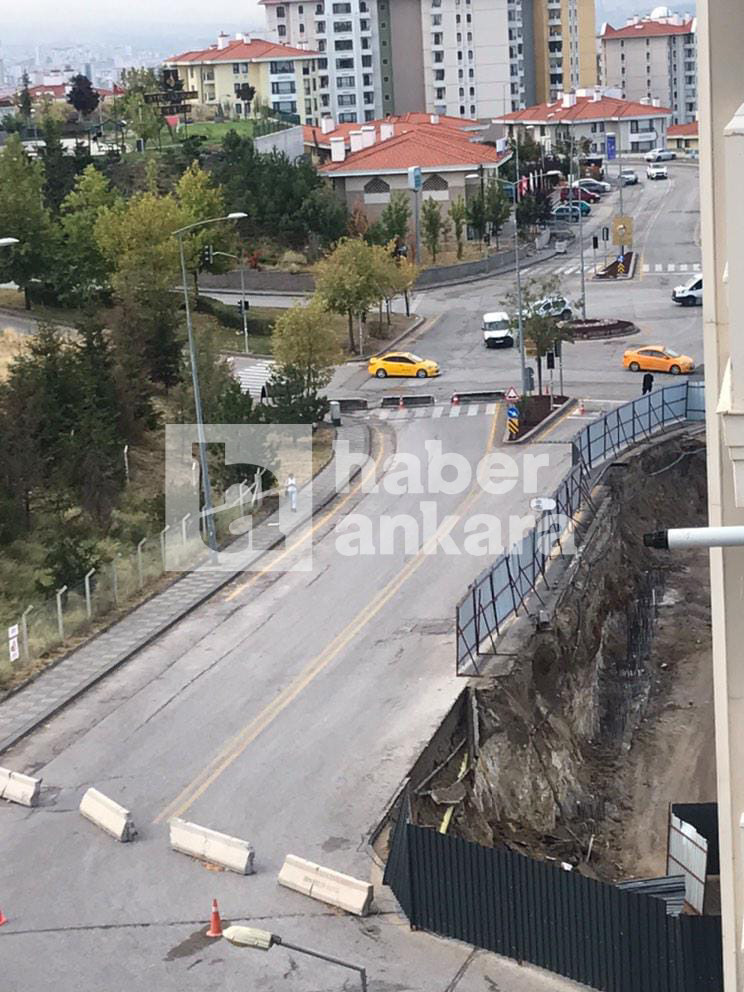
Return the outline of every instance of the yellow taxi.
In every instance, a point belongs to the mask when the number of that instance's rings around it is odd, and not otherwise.
[[[624,351],[623,366],[633,372],[645,371],[656,372],[667,372],[673,375],[692,372],[695,367],[693,359],[689,356],[680,354],[669,348],[659,345],[649,345]]]
[[[431,360],[423,359],[409,352],[391,352],[370,358],[368,365],[368,373],[373,376],[382,379],[389,376],[426,378],[438,376],[440,372],[438,364]]]

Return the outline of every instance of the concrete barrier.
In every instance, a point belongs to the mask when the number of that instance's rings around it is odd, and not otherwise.
[[[170,844],[172,849],[203,861],[216,864],[243,875],[253,874],[254,850],[248,842],[174,817],[170,822]]]
[[[435,396],[428,394],[407,394],[409,395],[387,396],[382,398],[380,408],[398,408],[402,406],[407,408],[434,405],[435,403]]]
[[[370,909],[374,894],[373,886],[369,883],[360,881],[350,876],[324,867],[293,855],[287,855],[278,877],[278,884],[320,901],[340,908],[350,913],[361,916],[367,915]]]
[[[469,403],[482,402],[499,401],[503,399],[505,394],[503,389],[499,390],[489,390],[477,391],[457,392],[452,395],[451,402],[454,402],[456,396],[460,403],[465,404]]]
[[[361,398],[343,398],[335,401],[339,403],[341,412],[348,413],[353,412],[366,411],[368,408],[368,400]]]
[[[42,780],[33,778],[12,770],[0,767],[0,798],[29,807],[35,805],[38,800]]]
[[[80,813],[100,828],[121,842],[127,842],[133,840],[137,833],[130,811],[126,809],[91,786],[86,792],[81,801],[79,809]]]

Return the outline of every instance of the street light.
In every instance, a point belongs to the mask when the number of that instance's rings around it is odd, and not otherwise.
[[[240,262],[241,292],[241,309],[244,340],[244,349],[246,354],[248,354],[248,336],[247,313],[245,294],[244,272],[245,270],[244,258],[231,253],[217,251],[213,251],[212,256],[219,256],[228,257]]]
[[[193,328],[189,301],[183,237],[194,229],[227,220],[238,220],[248,216],[242,212],[233,212],[223,217],[213,218],[193,223],[171,233],[178,238],[183,287],[191,368],[197,426],[200,466],[201,470],[208,545],[212,552],[217,552],[216,532],[213,518],[211,488],[208,471],[207,453],[198,373]]]
[[[270,932],[250,927],[233,925],[224,929],[224,937],[231,943],[239,947],[250,947],[267,951],[273,946],[279,946],[323,960],[357,972],[360,976],[362,992],[367,992],[366,970],[362,967],[316,951],[298,946],[285,941],[281,937]]]
[[[19,243],[19,239],[12,237],[4,237],[0,239],[0,247],[12,246]]]

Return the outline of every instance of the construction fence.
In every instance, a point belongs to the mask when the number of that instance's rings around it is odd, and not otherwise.
[[[556,863],[535,860],[504,848],[488,848],[412,823],[408,795],[403,796],[383,882],[393,890],[411,926],[532,964],[605,992],[723,992],[720,916],[669,915],[664,900],[642,892],[627,890],[565,870]]]
[[[479,658],[484,649],[492,648],[505,622],[524,609],[527,597],[536,592],[540,580],[546,583],[546,572],[551,559],[564,554],[567,525],[588,502],[591,481],[597,468],[634,444],[675,425],[690,421],[703,421],[705,415],[703,383],[686,381],[650,393],[605,414],[576,434],[573,440],[573,465],[552,496],[554,507],[541,513],[534,528],[506,554],[502,555],[471,584],[456,608],[456,670],[458,675],[471,676],[480,674]]]

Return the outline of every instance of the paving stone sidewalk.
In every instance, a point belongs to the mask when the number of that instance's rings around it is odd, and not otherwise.
[[[115,669],[238,576],[241,572],[196,570],[189,573],[133,610],[124,618],[68,655],[0,703],[0,752],[7,749],[111,671]],[[318,511],[337,494],[335,458],[312,480],[312,511]],[[283,542],[285,536],[277,530],[278,513],[274,513],[252,532],[253,546],[262,549],[257,555]],[[364,424],[348,424],[337,429],[337,440],[348,441],[351,451],[369,453],[369,432]],[[241,539],[235,541],[229,550],[241,550]]]

